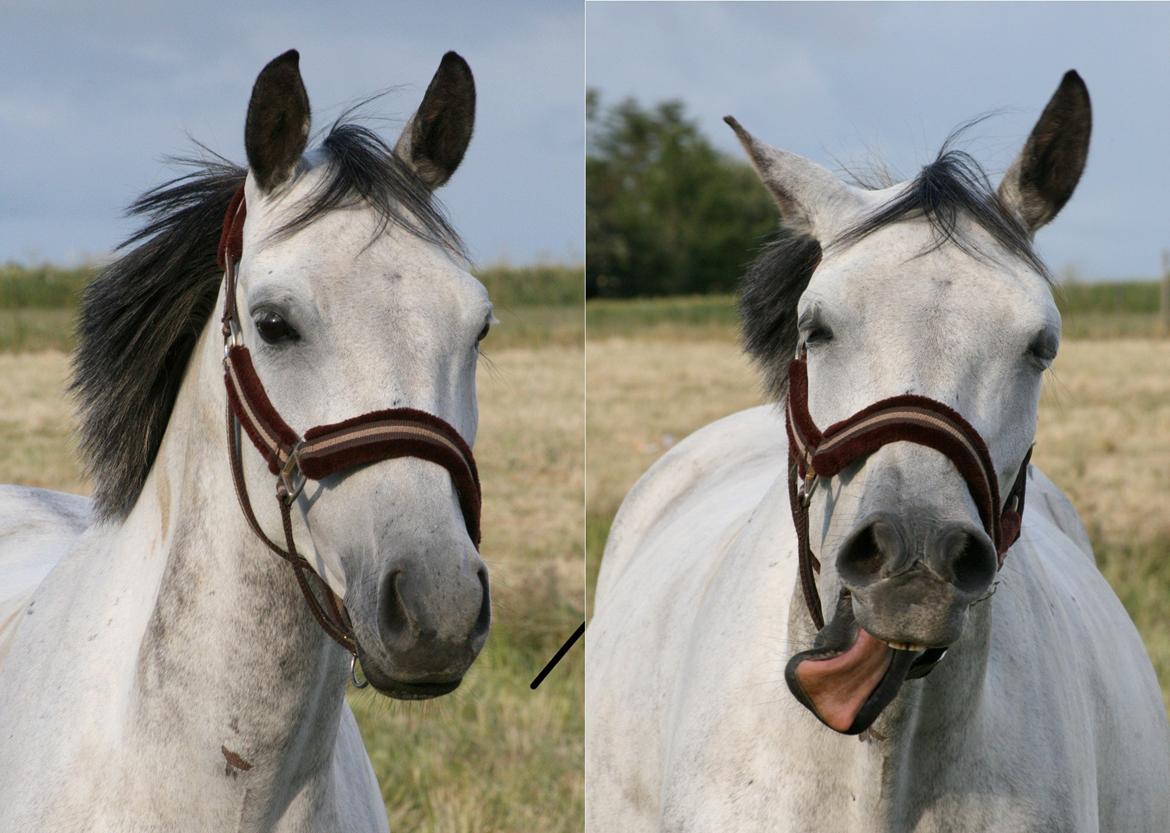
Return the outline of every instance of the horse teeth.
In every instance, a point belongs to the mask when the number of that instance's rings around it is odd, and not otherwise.
[[[885,643],[890,647],[897,650],[920,652],[927,650],[924,646],[907,643],[891,642]]]

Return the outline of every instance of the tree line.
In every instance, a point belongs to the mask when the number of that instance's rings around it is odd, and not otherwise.
[[[588,297],[622,297],[710,293],[731,291],[744,267],[777,226],[777,210],[748,163],[715,149],[677,99],[646,106],[630,98],[606,107],[595,89],[587,92],[586,227],[586,292]]]

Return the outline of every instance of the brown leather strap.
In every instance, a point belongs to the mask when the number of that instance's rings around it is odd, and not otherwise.
[[[254,534],[273,552],[288,562],[292,568],[299,587],[314,618],[326,633],[348,651],[354,654],[356,645],[347,616],[341,615],[344,607],[324,580],[319,578],[307,560],[297,552],[291,522],[291,507],[295,498],[278,492],[277,497],[287,549],[282,548],[268,537],[261,527],[254,513],[243,472],[240,450],[236,435],[238,425],[229,407],[226,420],[230,466],[237,498],[243,514]],[[333,612],[332,617],[325,611],[311,586],[309,575],[318,582]]]
[[[798,540],[798,557],[799,575],[802,592],[806,607],[815,626],[818,631],[824,628],[825,622],[821,602],[816,584],[816,577],[820,569],[820,562],[812,552],[809,537],[809,526],[808,507],[797,491],[797,464],[795,458],[790,455],[789,474],[789,501]]]

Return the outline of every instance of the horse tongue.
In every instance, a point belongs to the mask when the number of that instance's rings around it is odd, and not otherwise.
[[[825,724],[839,732],[849,732],[857,717],[888,671],[894,652],[888,645],[872,636],[862,628],[858,628],[855,642],[841,654],[825,659],[809,658],[800,660],[793,671],[791,682],[797,683],[808,705]]]

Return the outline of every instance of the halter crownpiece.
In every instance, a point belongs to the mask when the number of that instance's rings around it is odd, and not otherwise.
[[[821,567],[810,547],[808,505],[817,480],[831,478],[853,462],[869,456],[887,443],[906,441],[932,448],[948,457],[965,480],[978,509],[982,523],[995,545],[999,569],[1020,532],[1031,449],[1026,453],[1005,504],[1001,505],[995,470],[986,445],[979,432],[958,413],[941,402],[919,395],[901,395],[881,400],[820,432],[808,411],[807,357],[804,350],[790,363],[788,371],[789,389],[786,410],[786,425],[789,442],[789,501],[797,534],[801,586],[807,608],[818,631],[826,625],[814,576]]]
[[[356,657],[357,645],[344,603],[296,550],[291,521],[291,508],[305,483],[378,461],[406,457],[423,459],[443,467],[451,474],[469,536],[478,549],[480,538],[481,489],[473,452],[455,428],[437,416],[407,407],[375,411],[337,423],[310,428],[301,435],[287,425],[269,399],[253,365],[248,348],[241,343],[236,297],[236,266],[242,254],[242,233],[246,210],[243,185],[230,199],[217,252],[219,266],[224,269],[225,293],[222,328],[225,343],[224,364],[228,404],[227,413],[228,445],[233,479],[241,509],[253,532],[274,552],[289,562],[312,614],[328,635]],[[235,434],[240,426],[276,476],[276,497],[279,504],[286,545],[283,549],[262,531],[252,508],[244,479],[240,447]],[[310,577],[321,586],[324,605],[312,589]]]

